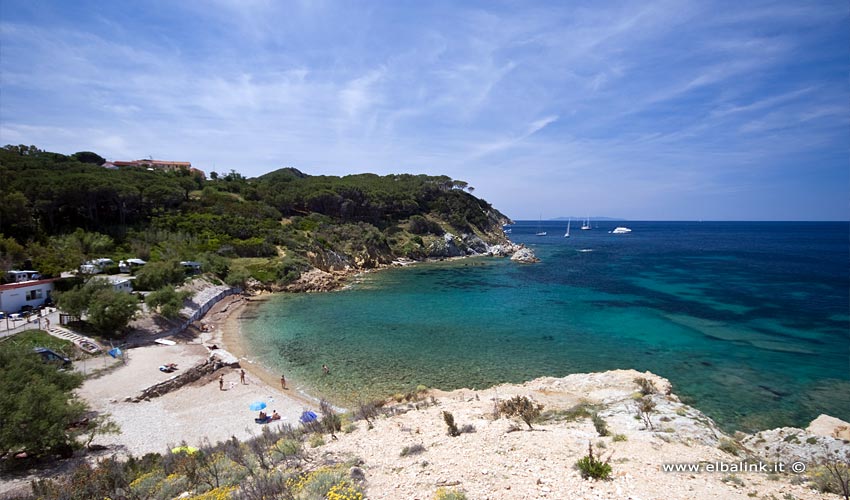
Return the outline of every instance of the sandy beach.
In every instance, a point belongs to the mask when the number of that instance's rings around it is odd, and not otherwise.
[[[192,340],[177,340],[176,346],[154,345],[127,349],[127,364],[119,364],[100,377],[87,380],[77,393],[95,410],[109,413],[122,429],[121,434],[96,437],[95,443],[108,446],[114,451],[137,456],[151,452],[162,452],[183,442],[196,446],[206,440],[214,442],[235,437],[245,439],[261,431],[261,426],[253,421],[258,413],[249,409],[251,402],[264,401],[268,405],[266,411],[276,410],[282,417],[280,422],[296,424],[304,409],[315,409],[315,405],[305,398],[298,397],[293,390],[282,391],[278,377],[246,359],[246,349],[240,338],[238,314],[249,300],[239,296],[230,296],[218,303],[201,321],[208,331],[198,331]],[[224,368],[165,395],[136,403],[125,400],[136,396],[144,389],[178,374],[207,358],[210,344],[215,344],[237,356],[246,373],[245,384],[240,384],[239,368]],[[167,363],[177,363],[179,370],[171,374],[161,372],[158,367]],[[223,391],[219,387],[219,377],[224,374]]]

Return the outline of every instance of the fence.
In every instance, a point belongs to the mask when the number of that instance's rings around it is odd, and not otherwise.
[[[221,291],[201,304],[199,308],[194,310],[185,320],[178,325],[156,336],[158,337],[165,337],[175,335],[185,330],[188,326],[202,317],[219,301],[228,296],[242,292],[242,288],[228,288]]]

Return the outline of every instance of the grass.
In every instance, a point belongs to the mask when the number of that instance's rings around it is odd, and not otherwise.
[[[0,349],[18,349],[31,350],[36,347],[45,347],[59,353],[72,358],[78,354],[78,350],[72,342],[54,337],[41,330],[28,330],[12,336],[0,343]]]

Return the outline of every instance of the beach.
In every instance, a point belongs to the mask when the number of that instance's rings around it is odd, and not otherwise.
[[[267,404],[266,413],[276,410],[282,417],[279,423],[296,424],[304,409],[315,409],[315,405],[292,390],[281,390],[279,377],[246,359],[246,350],[239,336],[238,313],[249,301],[242,296],[230,296],[217,303],[200,322],[205,328],[197,331],[191,340],[179,340],[173,346],[156,344],[127,349],[126,364],[118,363],[99,377],[88,379],[76,393],[94,410],[108,414],[121,428],[121,434],[98,436],[93,443],[110,447],[111,451],[138,456],[152,452],[161,453],[184,442],[191,446],[197,446],[207,440],[213,443],[234,437],[243,440],[261,432],[261,425],[253,422],[258,412],[248,409],[252,402],[262,401]],[[166,380],[207,359],[209,355],[208,345],[215,345],[237,356],[246,373],[244,385],[240,383],[240,368],[225,367],[164,395],[135,403],[126,400],[138,395],[143,389]],[[179,369],[173,373],[161,373],[159,366],[167,363],[177,363]],[[219,376],[224,375],[223,391],[219,387]],[[90,365],[98,365],[99,361],[91,361]],[[185,339],[193,335],[182,334]]]

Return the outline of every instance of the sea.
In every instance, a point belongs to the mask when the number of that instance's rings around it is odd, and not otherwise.
[[[571,237],[564,238],[567,221],[520,221],[509,227],[512,241],[531,247],[542,262],[522,265],[505,258],[480,257],[412,265],[359,275],[346,289],[329,293],[277,295],[244,313],[241,328],[254,360],[294,381],[305,394],[343,406],[412,390],[420,385],[448,390],[460,388],[484,389],[500,383],[519,383],[539,377],[630,368],[653,372],[670,380],[678,397],[711,417],[727,431],[753,431],[782,426],[805,426],[821,412],[850,421],[850,224],[846,222],[719,222],[593,221],[591,230],[579,230],[580,222],[571,224]],[[633,232],[613,235],[610,231],[623,224]],[[329,366],[330,375],[323,375],[322,364]]]

